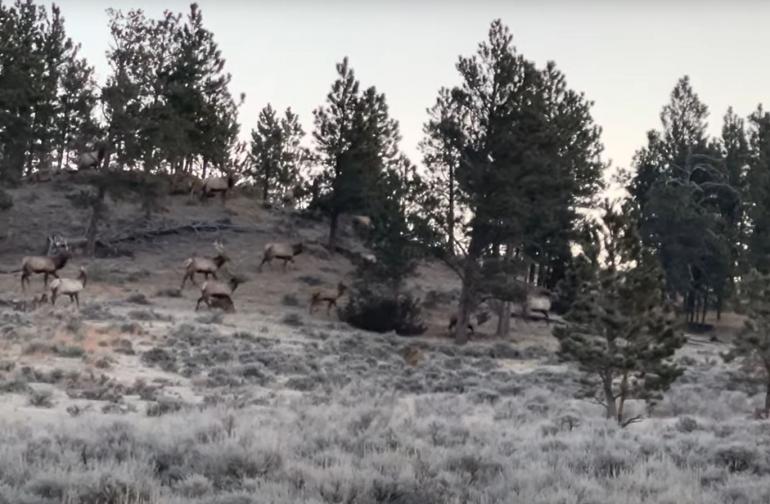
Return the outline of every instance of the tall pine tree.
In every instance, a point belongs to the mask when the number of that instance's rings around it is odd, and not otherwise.
[[[463,253],[460,263],[454,266],[463,283],[458,318],[456,339],[460,344],[466,340],[467,316],[479,300],[482,259],[488,256],[501,256],[500,249],[507,249],[503,262],[526,261],[547,267],[550,258],[565,254],[566,240],[560,243],[557,233],[570,234],[579,202],[589,198],[601,184],[599,130],[593,124],[590,114],[590,103],[581,95],[568,90],[562,74],[551,64],[541,71],[516,51],[507,28],[498,20],[492,23],[487,41],[482,42],[473,57],[460,57],[457,67],[463,84],[440,94],[439,103],[451,98],[451,105],[439,105],[438,110],[451,110],[425,126],[429,136],[427,144],[440,147],[439,152],[456,152],[459,162],[454,172],[460,193],[469,213],[469,220],[465,229]],[[505,266],[497,270],[515,272],[518,268]],[[504,309],[500,320],[508,317]]]
[[[397,122],[390,117],[384,94],[379,94],[374,86],[362,91],[346,57],[337,67],[338,78],[334,82],[324,105],[314,110],[315,128],[313,135],[316,140],[319,158],[324,167],[320,180],[321,184],[320,206],[330,220],[328,244],[331,250],[335,250],[339,218],[342,214],[352,212],[369,213],[372,194],[376,194],[376,183],[383,170],[397,159],[399,134]]]

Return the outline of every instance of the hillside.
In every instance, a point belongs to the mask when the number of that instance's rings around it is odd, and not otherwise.
[[[112,202],[103,236],[118,237],[150,230],[207,224],[222,226],[216,231],[185,229],[175,233],[119,243],[124,256],[89,259],[75,256],[62,275],[74,277],[82,264],[91,274],[78,312],[66,299],[28,313],[0,304],[0,502],[138,503],[356,502],[423,503],[508,501],[515,494],[521,502],[596,502],[757,503],[770,501],[767,423],[750,417],[762,399],[757,389],[739,383],[718,356],[725,346],[694,336],[679,356],[690,364],[687,373],[644,421],[623,430],[603,419],[599,406],[573,397],[578,387],[578,370],[555,359],[556,343],[544,323],[515,320],[509,342],[490,338],[494,323],[488,321],[479,339],[459,348],[446,338],[446,322],[455,304],[450,300],[425,309],[428,333],[416,338],[371,334],[350,328],[322,310],[311,316],[306,307],[312,287],[352,281],[353,264],[341,254],[330,255],[323,246],[325,224],[298,218],[287,211],[261,209],[249,198],[240,194],[223,205],[218,199],[202,204],[178,196],[163,201],[164,211],[146,222],[135,202]],[[66,196],[80,189],[76,183],[61,181],[10,190],[15,206],[1,216],[8,224],[0,233],[0,269],[16,269],[22,256],[41,252],[48,233],[83,236],[89,212],[73,208]],[[230,270],[249,279],[235,294],[236,314],[194,309],[199,290],[191,286],[177,294],[185,259],[194,253],[213,254],[213,241],[222,240],[231,259]],[[455,300],[460,283],[439,263],[424,263],[407,287],[421,297]],[[257,272],[265,243],[277,240],[303,240],[308,248],[285,273],[278,263]],[[0,300],[11,302],[42,292],[42,278],[33,276],[31,293],[21,294],[18,273],[0,275]],[[715,333],[723,342],[740,322],[730,315]],[[347,227],[342,244],[352,250],[364,250]]]

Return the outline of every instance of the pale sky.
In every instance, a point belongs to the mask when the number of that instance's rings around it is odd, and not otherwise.
[[[459,83],[455,65],[458,55],[470,55],[486,35],[490,22],[497,17],[510,27],[518,50],[541,66],[552,59],[567,76],[568,85],[594,101],[593,117],[603,129],[604,157],[616,166],[629,167],[634,151],[644,144],[646,130],[659,127],[659,113],[677,79],[688,73],[696,91],[711,110],[710,133],[718,134],[725,109],[732,104],[738,114],[745,117],[761,102],[770,107],[770,2],[754,1],[523,1],[398,1],[377,0],[319,1],[305,0],[219,1],[199,0],[205,26],[213,32],[227,61],[226,68],[232,75],[232,95],[247,94],[239,117],[246,135],[256,124],[258,112],[268,102],[280,110],[290,106],[297,112],[308,135],[312,130],[312,110],[322,103],[336,74],[334,65],[347,55],[363,87],[373,85],[386,94],[392,116],[399,121],[403,138],[402,148],[414,162],[422,162],[418,149],[427,108],[433,104],[438,88]],[[142,8],[149,16],[159,16],[163,9],[187,12],[190,1],[132,1],[60,0],[68,34],[83,46],[82,52],[95,67],[99,81],[103,82],[108,71],[105,53],[109,43],[106,8]]]

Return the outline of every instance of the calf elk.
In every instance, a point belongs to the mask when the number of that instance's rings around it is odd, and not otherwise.
[[[85,268],[81,267],[77,279],[57,278],[51,282],[50,288],[51,290],[51,304],[55,305],[56,300],[59,295],[67,295],[70,299],[71,302],[75,302],[77,307],[79,308],[79,293],[85,288],[87,281],[87,276]]]
[[[337,300],[342,297],[347,289],[347,287],[344,283],[340,282],[336,289],[319,289],[314,291],[311,296],[309,311],[311,314],[314,312],[316,305],[323,302],[327,302],[327,314],[328,316],[333,305],[336,307]]]

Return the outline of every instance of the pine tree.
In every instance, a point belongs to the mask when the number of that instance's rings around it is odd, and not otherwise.
[[[576,362],[587,376],[585,393],[595,398],[605,407],[606,415],[624,426],[640,418],[626,416],[625,405],[629,399],[643,399],[652,401],[658,398],[683,371],[669,360],[684,343],[684,338],[676,329],[672,310],[661,303],[663,278],[655,257],[642,246],[634,224],[628,217],[635,213],[628,208],[617,211],[605,202],[602,219],[602,240],[603,264],[593,260],[590,275],[580,286],[574,303],[565,317],[567,325],[554,328],[554,335],[560,342],[559,354],[563,359]]]
[[[166,11],[161,19],[148,19],[141,10],[132,10],[125,14],[120,11],[110,10],[110,28],[113,42],[108,58],[112,72],[102,93],[110,144],[119,164],[130,167],[141,167],[147,171],[192,171],[195,160],[200,160],[204,177],[211,163],[222,171],[229,168],[231,151],[236,143],[239,130],[237,111],[243,100],[236,102],[229,91],[230,75],[223,70],[225,62],[211,32],[203,26],[202,14],[196,3],[192,5],[183,23],[181,14]]]
[[[0,145],[2,145],[2,179],[18,182],[28,168],[32,158],[31,154],[35,147],[35,134],[40,132],[40,126],[35,121],[36,108],[44,104],[44,78],[45,62],[41,55],[44,37],[43,26],[45,19],[45,10],[30,1],[17,0],[12,6],[0,5],[0,87]]]
[[[434,227],[441,236],[446,236],[445,248],[450,257],[456,253],[455,246],[463,219],[463,197],[457,181],[457,172],[461,159],[460,133],[454,130],[463,120],[457,115],[463,112],[453,100],[449,89],[443,87],[439,92],[435,105],[428,110],[429,120],[423,127],[425,135],[420,147],[424,155],[424,163],[428,171],[429,177],[427,182],[434,197],[430,204],[425,207]]]
[[[760,106],[749,116],[749,141],[750,149],[749,167],[747,175],[747,212],[749,223],[747,231],[748,252],[747,262],[749,267],[757,269],[763,274],[770,273],[770,114]]]
[[[721,148],[706,138],[708,110],[693,89],[687,76],[679,80],[672,92],[670,101],[661,112],[662,131],[648,133],[648,145],[636,153],[634,160],[636,173],[628,188],[638,208],[642,240],[656,251],[666,275],[666,285],[669,296],[682,296],[690,321],[704,320],[708,306],[715,306],[719,311],[723,300],[729,291],[730,281],[736,266],[735,258],[734,237],[730,228],[737,221],[740,207],[740,194],[738,189],[732,186],[734,174],[722,158]]]
[[[320,205],[330,219],[329,248],[335,250],[339,216],[347,212],[359,212],[366,213],[371,202],[370,196],[375,193],[374,186],[384,168],[397,159],[399,134],[397,122],[390,118],[384,94],[379,94],[373,86],[361,92],[359,83],[345,58],[337,67],[338,78],[333,84],[325,104],[314,111],[315,129],[313,135],[316,141],[320,160],[325,167],[320,179],[322,195]]]
[[[94,115],[94,110],[98,100],[98,89],[93,74],[93,67],[89,66],[86,60],[78,57],[79,47],[75,46],[65,62],[62,75],[55,122],[56,151],[55,158],[59,170],[63,167],[67,160],[68,153],[72,152],[77,153],[85,151],[88,143],[101,135],[101,129]]]
[[[593,124],[590,114],[590,103],[581,95],[568,90],[563,76],[552,63],[541,71],[514,49],[508,28],[498,20],[492,23],[487,41],[480,43],[476,56],[460,58],[457,66],[463,84],[440,94],[439,103],[451,98],[451,105],[439,105],[436,112],[450,110],[426,126],[429,137],[426,143],[440,148],[439,152],[457,152],[459,163],[454,172],[460,194],[469,214],[464,240],[467,245],[460,263],[452,265],[463,282],[458,318],[456,340],[464,343],[467,315],[479,300],[482,259],[506,257],[499,252],[505,248],[508,262],[528,261],[539,266],[542,279],[555,270],[549,263],[559,257],[565,259],[568,238],[577,219],[576,207],[588,200],[600,185],[601,173],[599,131]],[[513,264],[503,266],[501,271],[514,273],[519,268]],[[504,303],[499,318],[507,320]],[[505,323],[498,326],[505,332]]]
[[[726,361],[739,360],[748,378],[757,379],[765,385],[766,392],[764,406],[764,417],[770,416],[770,275],[760,273],[756,270],[752,270],[741,279],[738,311],[748,317],[743,329],[733,340],[731,350],[723,355]]]
[[[311,158],[309,150],[301,145],[304,135],[297,115],[287,108],[283,118],[278,118],[274,109],[269,104],[260,111],[257,128],[251,132],[251,151],[252,175],[262,187],[263,195],[263,201],[268,202],[272,191],[282,195],[302,184],[302,173]]]

